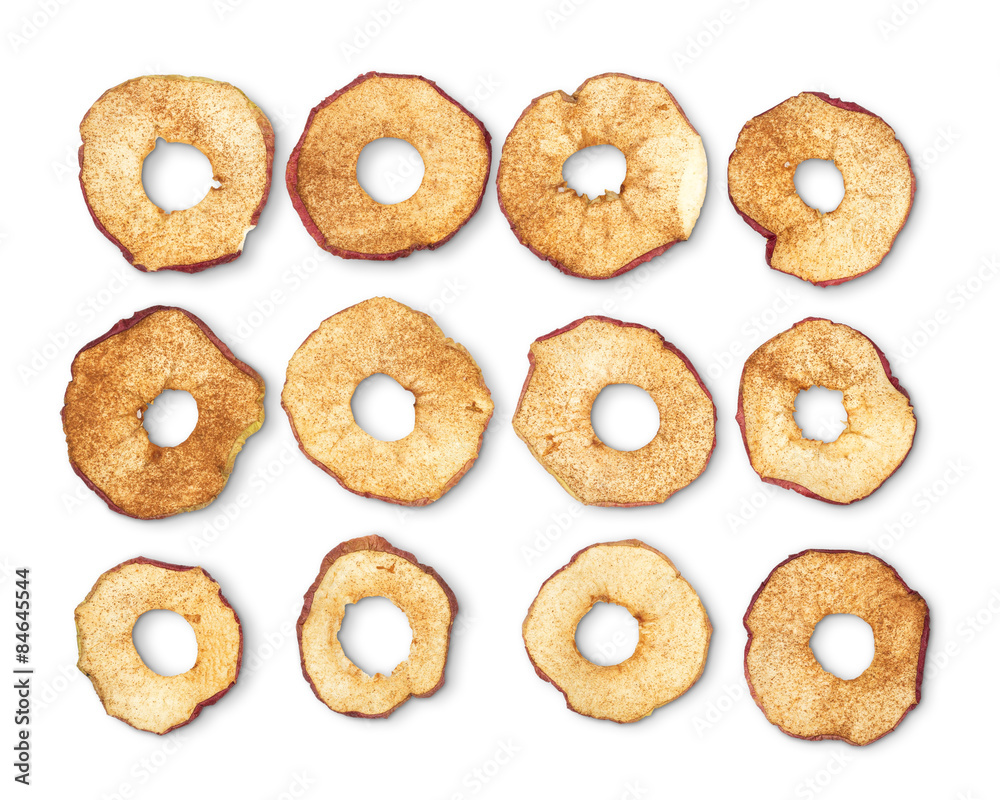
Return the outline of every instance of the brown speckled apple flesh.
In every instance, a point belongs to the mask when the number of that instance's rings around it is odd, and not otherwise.
[[[455,595],[434,569],[419,563],[411,553],[395,548],[382,537],[373,535],[346,541],[331,550],[323,560],[318,576],[306,594],[297,629],[303,675],[318,698],[335,712],[354,717],[386,717],[412,696],[429,697],[443,686],[452,625],[459,610]],[[367,675],[347,657],[337,637],[348,605],[373,595],[387,598],[406,614],[413,633],[409,654],[390,674]]]

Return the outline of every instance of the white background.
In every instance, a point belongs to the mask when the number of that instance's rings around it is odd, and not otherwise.
[[[399,0],[388,24],[353,55],[343,48],[386,2],[347,5],[188,0],[165,3],[15,1],[3,5],[0,233],[4,286],[5,516],[3,526],[2,665],[12,664],[13,566],[30,565],[33,577],[34,773],[31,792],[41,797],[332,796],[443,798],[452,796],[723,797],[997,797],[995,716],[998,642],[995,394],[997,280],[975,283],[983,259],[997,254],[997,7],[986,2],[771,2],[494,4]],[[289,203],[282,172],[310,108],[357,75],[372,69],[423,74],[474,108],[494,137],[494,175],[504,137],[530,98],[555,89],[572,91],[590,75],[616,70],[659,80],[671,89],[705,140],[710,188],[693,237],[637,272],[603,283],[567,278],[520,247],[498,209],[492,179],[479,214],[446,247],[383,265],[319,254]],[[410,511],[350,494],[296,452],[279,400],[287,359],[323,318],[377,293],[425,310],[476,356],[498,407],[477,465],[441,502]],[[153,304],[179,304],[200,316],[267,380],[267,422],[245,447],[226,491],[206,510],[158,522],[140,522],[112,513],[81,484],[68,465],[59,414],[73,354],[124,316]],[[139,274],[94,227],[81,197],[75,165],[79,120],[104,89],[149,72],[203,75],[236,83],[269,114],[277,133],[272,197],[241,259],[200,274]],[[655,327],[692,358],[719,408],[718,446],[704,476],[660,507],[574,511],[570,497],[538,465],[509,427],[533,339],[611,302],[607,314]],[[811,547],[877,549],[929,603],[933,622],[923,700],[896,732],[867,748],[792,739],[771,726],[750,700],[742,676],[743,612],[758,583],[787,555]],[[725,164],[744,121],[804,89],[858,102],[886,118],[914,158],[918,189],[913,213],[885,263],[868,277],[822,290],[766,268],[763,240],[739,219],[725,195]],[[523,650],[519,625],[541,582],[586,544],[639,536],[668,554],[700,593],[715,628],[704,676],[685,696],[639,723],[621,726],[572,714],[557,691],[536,677]],[[914,449],[900,471],[871,498],[836,508],[784,491],[768,492],[749,467],[734,418],[741,359],[761,341],[812,314],[857,326],[883,347],[915,406],[920,425]],[[103,570],[139,554],[177,563],[203,565],[217,578],[245,624],[245,662],[237,687],[193,724],[161,739],[106,716],[88,680],[77,672],[73,611]],[[436,567],[456,592],[461,610],[443,689],[430,700],[411,700],[384,722],[345,718],[317,701],[300,674],[292,626],[324,553],[344,539],[376,531]],[[284,300],[242,341],[237,328],[277,288]],[[315,256],[318,266],[296,291],[287,282],[291,269]],[[224,514],[243,492],[252,504],[227,525]],[[920,323],[939,314],[946,320],[933,337],[922,337]],[[34,375],[24,371],[48,342],[57,342]],[[2,751],[10,762],[13,728],[6,710]],[[958,285],[980,288],[961,308],[953,300]],[[517,753],[498,770],[492,760],[502,743]],[[885,530],[902,518],[912,523],[894,539]],[[735,344],[744,354],[726,366],[720,356]],[[767,314],[789,292],[791,308]],[[15,694],[6,689],[0,707],[12,710]],[[553,524],[553,542],[533,543]],[[25,37],[31,17],[45,24]]]

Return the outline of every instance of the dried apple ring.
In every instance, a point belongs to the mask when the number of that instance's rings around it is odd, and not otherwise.
[[[770,267],[822,286],[840,284],[872,270],[883,261],[909,214],[916,185],[908,155],[891,127],[879,117],[860,106],[816,92],[805,92],[780,104],[747,122],[741,131],[728,168],[729,197],[737,211],[752,228],[767,238],[766,259]],[[835,210],[826,214],[806,205],[795,191],[794,176],[800,162],[811,159],[831,160],[843,176],[844,198]]]
[[[892,374],[885,355],[868,337],[851,327],[825,319],[807,318],[761,345],[745,362],[740,383],[737,418],[751,465],[763,481],[833,504],[848,504],[867,497],[897,470],[910,451],[917,424],[908,394]],[[848,423],[835,441],[827,442],[806,438],[793,419],[798,392],[818,385],[842,393]]]
[[[546,580],[530,607],[522,627],[525,648],[537,674],[563,692],[569,708],[583,715],[625,723],[640,719],[686,692],[701,676],[706,661],[712,626],[696,592],[664,554],[640,541],[635,539],[592,545],[578,552],[567,564]],[[598,601],[622,605],[639,623],[639,641],[633,654],[619,665],[599,666],[586,659],[576,647],[575,636],[578,623]]]
[[[476,362],[465,348],[447,337],[429,316],[386,297],[365,300],[328,318],[303,343],[289,361],[282,402],[299,445],[307,457],[351,492],[402,505],[423,506],[441,497],[471,468],[479,453],[484,432],[492,416],[493,403]],[[376,373],[387,374],[415,396],[413,431],[399,441],[376,440],[355,422],[350,402],[359,383]]]
[[[769,721],[790,736],[811,740],[838,739],[853,745],[867,745],[895,729],[910,710],[919,703],[929,628],[929,611],[922,596],[910,589],[893,568],[872,554],[843,550],[810,550],[791,556],[775,568],[753,596],[743,621],[748,635],[745,656],[745,675],[752,696]],[[857,678],[846,681],[824,670],[811,651],[810,640],[817,623],[830,614],[853,614],[868,623],[874,635],[875,654],[870,666]]]
[[[419,76],[367,72],[330,96],[312,110],[302,134],[288,161],[285,184],[304,226],[322,248],[343,258],[393,260],[419,249],[434,249],[448,241],[478,211],[490,172],[491,158],[490,136],[480,121],[433,82]],[[410,198],[395,204],[379,204],[358,184],[356,169],[361,150],[372,141],[386,137],[405,140],[419,152],[425,169],[420,187]]]
[[[226,345],[196,316],[178,307],[153,306],[117,323],[110,331],[84,347],[74,359],[62,414],[70,462],[74,470],[115,512],[141,519],[155,519],[202,508],[212,502],[225,487],[238,455],[248,438],[262,427],[264,416],[264,381],[252,368],[235,357]],[[164,389],[188,391],[198,404],[198,423],[185,442],[171,448],[152,444],[143,426],[143,414]]]
[[[528,354],[530,366],[512,422],[516,432],[539,462],[575,498],[586,505],[633,506],[661,503],[702,474],[715,446],[715,409],[710,393],[687,358],[656,331],[641,325],[591,315],[535,340]],[[634,384],[649,393],[660,413],[658,432],[648,444],[634,451],[619,451],[600,441],[591,424],[591,410],[600,391],[610,384]]]
[[[305,596],[303,609],[297,625],[303,675],[318,698],[334,711],[353,717],[386,717],[412,696],[427,698],[443,686],[451,630],[458,608],[455,595],[434,569],[419,563],[413,554],[397,549],[380,536],[367,536],[344,542],[329,552],[323,560],[319,574]],[[369,677],[346,656],[337,637],[348,605],[373,596],[386,597],[406,614],[413,632],[408,657],[397,665],[389,676],[379,673]]]
[[[140,730],[163,734],[194,720],[203,708],[217,702],[235,684],[241,665],[243,640],[240,620],[213,578],[200,567],[178,566],[141,557],[128,560],[102,574],[75,613],[79,654],[78,668],[90,679],[107,713]],[[192,626],[198,641],[197,663],[185,673],[163,677],[146,666],[132,642],[132,630],[141,615],[156,608],[174,611]]]
[[[670,92],[659,82],[612,73],[588,78],[572,96],[558,90],[536,98],[521,115],[504,143],[497,175],[497,192],[500,206],[518,240],[540,258],[568,274],[590,279],[603,279],[617,276],[660,254],[678,241],[688,239],[700,213],[707,187],[707,160],[701,139]],[[585,147],[611,144],[626,158],[626,175],[618,193],[608,191],[594,199],[567,189],[562,170],[566,159]]]
[[[87,205],[98,229],[113,242],[132,265],[143,271],[169,270],[195,272],[233,260],[241,254],[247,234],[255,227],[269,194],[275,137],[266,115],[235,86],[210,79],[169,75],[154,75],[131,79],[103,93],[81,121],[80,182]],[[195,145],[210,161],[217,186],[192,208],[166,213],[149,200],[142,183],[142,165],[158,139]]]

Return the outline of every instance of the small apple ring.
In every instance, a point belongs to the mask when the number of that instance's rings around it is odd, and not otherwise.
[[[636,539],[591,545],[575,554],[568,564],[554,573],[541,587],[524,620],[522,631],[526,651],[538,676],[554,685],[564,694],[568,708],[582,715],[624,723],[637,721],[683,694],[700,678],[706,662],[712,626],[697,593],[664,554]],[[586,659],[576,647],[575,634],[580,620],[600,601],[623,606],[639,623],[639,641],[631,657],[616,665],[600,666]]]
[[[353,493],[397,504],[423,507],[450,491],[475,462],[494,408],[490,392],[472,355],[461,345],[445,336],[432,318],[390,298],[376,296],[341,311],[327,319],[301,344],[289,361],[281,401],[301,450],[311,461]],[[393,442],[374,438],[356,422],[350,405],[358,384],[375,373],[387,374],[415,396],[413,432]]]
[[[740,381],[737,418],[751,465],[762,480],[832,504],[850,504],[871,494],[899,468],[911,449],[917,422],[907,393],[892,374],[885,355],[868,337],[851,327],[825,319],[807,318],[764,343],[746,359]],[[833,442],[807,439],[794,420],[796,396],[814,385],[842,392],[848,425]]]
[[[841,284],[873,269],[884,260],[910,212],[916,183],[906,151],[887,122],[861,106],[817,92],[805,92],[787,100],[747,122],[740,133],[728,167],[729,197],[740,216],[757,232],[766,237],[766,261],[771,268],[823,286]],[[836,210],[825,213],[807,205],[796,192],[794,177],[800,162],[812,159],[832,161],[843,177],[844,195]]]
[[[241,254],[247,234],[255,227],[269,194],[275,138],[267,116],[235,86],[210,79],[172,75],[153,75],[134,78],[108,90],[94,103],[81,122],[80,183],[94,223],[134,267],[144,271],[171,270],[193,273],[235,259]],[[217,187],[209,189],[203,199],[191,208],[165,213],[148,198],[142,182],[143,163],[159,139],[195,145],[210,161]]]
[[[616,72],[589,77],[572,95],[558,90],[536,97],[522,113],[504,142],[496,179],[499,205],[520,243],[564,273],[587,279],[604,279],[616,277],[661,254],[678,242],[689,238],[700,214],[707,188],[707,159],[701,138],[672,94],[661,83]],[[612,145],[626,157],[626,175],[620,187],[592,198],[569,189],[562,173],[566,161],[576,153],[596,145]]]
[[[297,627],[303,675],[317,697],[333,711],[352,717],[385,718],[412,696],[427,698],[443,686],[452,626],[459,609],[454,593],[434,569],[418,562],[413,554],[396,548],[380,536],[366,536],[344,542],[329,552],[323,560],[317,577],[306,594]],[[348,605],[373,596],[386,597],[407,615],[412,631],[409,655],[387,675],[380,673],[368,676],[346,656],[338,636]]]
[[[479,209],[489,176],[491,161],[490,136],[482,122],[430,80],[419,76],[368,72],[334,93],[313,109],[286,166],[286,187],[303,224],[320,247],[338,256],[351,259],[392,260],[422,249],[435,249],[450,240]],[[383,137],[405,140],[417,150],[425,167],[420,186],[412,196],[398,203],[382,204],[371,197],[357,181],[357,163],[363,147]]]
[[[224,488],[245,441],[263,425],[264,379],[236,357],[200,318],[178,307],[153,306],[117,323],[105,334],[82,348],[73,361],[62,416],[70,463],[77,475],[116,512],[139,519],[156,519],[202,508],[212,502]],[[198,405],[198,422],[186,440],[174,447],[162,447],[151,442],[142,422],[147,407],[165,390],[182,390],[190,393]]]
[[[872,554],[843,550],[808,550],[790,557],[773,569],[753,597],[743,620],[748,636],[745,652],[745,675],[752,697],[770,722],[792,737],[813,740],[838,739],[853,745],[867,745],[894,730],[920,700],[925,656],[929,633],[929,612],[925,600],[908,586],[891,566]],[[822,669],[809,644],[817,623],[830,614],[853,614],[871,625],[876,649],[872,663],[860,676],[847,681]]]
[[[216,703],[236,683],[242,660],[243,640],[241,622],[214,579],[200,567],[179,566],[141,557],[128,560],[102,574],[75,613],[79,654],[78,668],[90,679],[107,713],[140,730],[163,734],[193,721],[205,707]],[[198,641],[197,663],[185,673],[163,677],[146,666],[132,642],[132,630],[141,615],[156,608],[174,611],[192,626]]]
[[[512,422],[516,432],[539,462],[575,498],[586,505],[633,506],[661,503],[702,474],[714,449],[716,412],[711,395],[688,359],[656,331],[641,325],[599,316],[584,317],[533,342],[528,355],[530,366]],[[649,443],[634,451],[621,451],[604,444],[595,433],[591,421],[592,406],[601,390],[611,384],[632,384],[644,389],[658,406],[660,420],[657,432]]]

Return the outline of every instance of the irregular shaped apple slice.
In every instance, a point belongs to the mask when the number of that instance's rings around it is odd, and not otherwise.
[[[848,504],[868,496],[896,471],[910,451],[917,423],[907,393],[892,374],[883,352],[868,337],[849,326],[809,317],[764,343],[747,359],[741,376],[737,418],[751,465],[763,481],[794,490],[806,496],[837,504]],[[799,392],[815,385],[842,392],[847,416],[846,427],[832,443],[806,438],[794,420],[795,402]]]
[[[592,545],[576,553],[571,560],[544,583],[530,607],[522,627],[525,648],[537,674],[563,692],[569,709],[584,715],[623,723],[637,721],[686,692],[701,676],[706,661],[712,627],[698,595],[665,555],[640,541],[635,539]],[[575,634],[578,623],[597,602],[611,602],[626,608],[639,622],[639,641],[633,654],[619,665],[599,666],[587,660],[576,647]]]
[[[909,214],[916,185],[908,155],[891,127],[867,109],[817,92],[805,92],[784,102],[745,123],[729,162],[728,177],[730,198],[737,211],[752,228],[767,238],[766,259],[770,267],[822,286],[839,284],[872,270],[883,261]],[[826,214],[805,204],[796,192],[794,177],[799,163],[811,159],[831,160],[843,176],[844,198],[835,210]]]
[[[205,706],[214,704],[235,684],[241,665],[243,639],[240,620],[215,581],[203,568],[173,565],[141,557],[129,560],[103,573],[75,612],[79,653],[78,667],[90,679],[107,713],[141,730],[162,734],[193,721]],[[192,627],[198,640],[198,659],[189,671],[167,678],[147,668],[132,643],[132,629],[142,613],[158,609],[170,610],[182,616]]]
[[[323,560],[319,574],[305,596],[303,609],[297,625],[303,675],[318,698],[334,711],[353,717],[386,717],[412,696],[429,697],[443,685],[452,625],[459,608],[454,593],[433,568],[420,564],[412,554],[395,548],[381,536],[367,536],[344,542],[329,552]],[[337,637],[348,605],[373,595],[387,598],[406,614],[413,633],[408,657],[397,665],[389,676],[379,673],[369,677],[346,656]]]
[[[630,506],[660,503],[697,478],[706,467],[715,445],[715,409],[710,393],[687,358],[657,332],[641,325],[597,316],[585,317],[536,340],[529,349],[529,370],[512,422],[516,432],[539,462],[578,501],[589,505]],[[642,449],[621,452],[601,442],[591,424],[591,409],[600,391],[610,384],[634,384],[648,392],[659,410],[660,422],[656,435]]]
[[[497,174],[497,189],[500,206],[518,240],[538,256],[568,274],[591,279],[609,278],[624,273],[690,236],[704,201],[707,184],[707,160],[701,139],[670,92],[658,82],[612,73],[591,77],[571,96],[559,90],[536,98],[524,111],[505,141]],[[592,198],[568,190],[562,168],[567,159],[582,148],[610,143],[626,157],[627,173],[619,191]]]
[[[490,135],[478,119],[431,81],[419,76],[369,73],[360,76],[314,108],[286,167],[286,186],[301,220],[320,247],[344,258],[391,260],[420,249],[434,249],[451,239],[479,208],[490,172],[491,154]],[[405,140],[419,152],[425,169],[420,187],[410,198],[395,204],[381,204],[368,195],[357,181],[356,169],[361,150],[372,141],[386,137]]]
[[[96,227],[117,246],[132,265],[143,271],[171,270],[193,272],[234,260],[241,254],[247,234],[255,227],[269,194],[275,137],[266,115],[235,86],[206,78],[156,75],[134,78],[104,92],[81,121],[80,184]],[[196,206],[166,214],[149,199],[141,183],[143,162],[156,145],[157,138],[194,145],[209,159],[217,185]]]
[[[745,675],[752,696],[770,722],[790,736],[812,740],[838,739],[853,745],[867,745],[895,729],[920,700],[925,656],[929,633],[929,614],[926,602],[904,582],[893,568],[873,555],[853,551],[810,550],[791,556],[775,568],[754,595],[743,621],[748,635],[745,656]],[[847,681],[823,670],[809,646],[815,626],[829,614],[853,614],[869,624],[874,634],[875,654],[871,665],[858,677]]]
[[[372,298],[333,315],[306,339],[289,361],[282,401],[294,433],[307,457],[351,492],[397,504],[421,506],[438,499],[459,481],[478,457],[483,434],[493,413],[493,403],[476,362],[465,348],[445,336],[431,318],[389,298]],[[372,437],[355,422],[350,403],[358,384],[377,372],[390,376],[416,397],[414,430],[397,441],[383,441]]]
[[[223,490],[245,441],[261,427],[264,417],[264,383],[261,377],[232,353],[199,318],[184,309],[156,305],[117,323],[108,333],[83,348],[74,359],[61,415],[72,469],[116,512],[142,519],[154,519],[205,507]],[[185,390],[198,402],[198,423],[187,439],[173,448],[152,444],[143,426],[143,413],[163,390]]]

